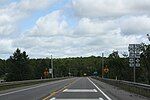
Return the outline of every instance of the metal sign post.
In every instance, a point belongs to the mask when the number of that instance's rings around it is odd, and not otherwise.
[[[138,44],[129,44],[128,51],[129,49],[129,66],[132,67],[133,67],[134,81],[135,82],[136,82],[135,77],[136,79],[136,67],[140,67],[140,50],[141,52],[140,47],[142,45]]]
[[[103,56],[104,58],[104,53],[102,53],[102,79],[103,77],[103,73],[104,61]]]
[[[51,54],[51,70],[52,68],[51,73],[53,79],[53,59]]]

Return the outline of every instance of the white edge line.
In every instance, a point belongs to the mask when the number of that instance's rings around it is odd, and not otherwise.
[[[87,79],[100,91],[108,100],[113,100],[109,97],[97,86],[88,78]]]
[[[39,85],[37,86],[24,89],[14,91],[0,94],[0,97],[6,95],[15,93],[24,91],[36,88],[45,86],[50,85],[61,82],[66,81],[64,80],[61,80],[57,81],[50,83]]]
[[[96,91],[98,90],[94,89],[93,88],[94,92],[98,92]]]
[[[65,89],[65,90],[62,91],[65,92],[69,89]]]
[[[55,100],[57,98],[54,97],[49,100]]]
[[[99,100],[105,100],[103,98],[99,98]]]

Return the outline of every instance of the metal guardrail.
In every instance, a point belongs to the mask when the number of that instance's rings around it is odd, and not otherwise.
[[[56,78],[44,79],[30,80],[20,81],[6,82],[0,83],[0,90],[4,90],[17,87],[21,86],[25,86],[35,84],[47,82],[52,81],[64,79],[70,78],[68,77],[59,77],[61,78]]]
[[[148,97],[150,97],[150,85],[146,84],[144,84],[133,82],[121,80],[107,79],[104,78],[104,79],[97,77],[91,77],[93,78],[101,81],[107,83],[118,87],[127,91],[135,93],[141,95]]]

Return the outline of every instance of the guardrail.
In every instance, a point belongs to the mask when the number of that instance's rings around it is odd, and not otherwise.
[[[144,84],[132,82],[120,80],[108,79],[104,79],[97,77],[91,77],[93,78],[101,81],[107,83],[118,87],[124,90],[135,93],[141,95],[148,97],[150,97],[150,85],[146,84]]]
[[[56,78],[44,79],[30,80],[20,81],[6,82],[0,83],[0,91],[3,90],[4,90],[17,87],[26,86],[35,84],[47,82],[52,81],[64,79],[70,78],[68,77],[62,77],[60,78]]]

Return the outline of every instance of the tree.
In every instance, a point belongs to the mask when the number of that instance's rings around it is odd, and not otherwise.
[[[5,78],[6,73],[7,73],[6,61],[1,59],[0,60],[0,78]]]
[[[142,48],[141,46],[142,51],[141,55],[141,59],[143,63],[145,69],[146,69],[144,73],[146,73],[146,78],[147,76],[146,80],[148,81],[148,84],[150,84],[150,45],[145,45],[147,44],[142,43]]]
[[[109,72],[108,75],[109,73],[109,78],[115,78],[116,77],[121,80],[126,80],[128,75],[127,76],[128,70],[126,70],[128,66],[127,65],[125,62],[125,58],[120,58],[118,52],[119,51],[113,51],[109,56],[106,62],[109,68]]]
[[[7,60],[8,62],[8,66],[9,64],[8,71],[9,69],[8,74],[6,80],[9,81],[18,81],[27,80],[32,78],[32,74],[31,74],[32,72],[31,68],[29,64],[29,58],[25,51],[22,53],[21,52],[18,48],[14,53],[13,56],[9,56],[11,57]]]

